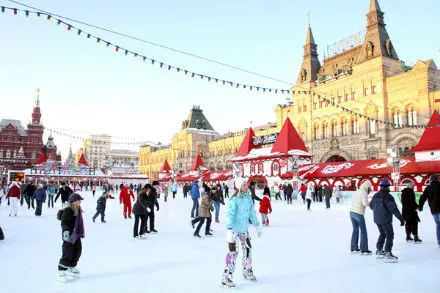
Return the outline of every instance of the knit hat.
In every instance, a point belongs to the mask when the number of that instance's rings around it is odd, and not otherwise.
[[[382,178],[380,181],[379,187],[380,186],[390,186],[391,184],[391,182],[386,178]]]
[[[69,204],[70,203],[74,203],[72,202],[83,200],[83,199],[78,193],[74,193],[70,195],[68,199]]]
[[[430,182],[438,181],[438,175],[436,174],[432,174],[430,177]]]
[[[159,185],[159,182],[157,181],[153,181],[151,185],[153,186],[158,185]]]
[[[244,178],[240,177],[239,177],[234,180],[234,184],[237,189],[239,189],[244,186],[247,182]]]

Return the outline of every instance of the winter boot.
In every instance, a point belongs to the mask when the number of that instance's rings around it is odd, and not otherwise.
[[[361,250],[361,255],[370,255],[373,253],[369,250]]]
[[[57,281],[62,282],[63,282],[63,283],[68,281],[68,277],[66,273],[66,270],[58,270],[56,278]]]
[[[213,234],[209,232],[205,233],[205,236],[213,236]]]
[[[423,241],[416,235],[414,238],[414,243],[419,244]]]
[[[412,236],[408,235],[407,234],[406,241],[408,242],[412,242],[414,239],[410,237]]]
[[[385,258],[385,262],[388,263],[397,263],[398,261],[398,257],[393,255],[392,252],[385,252],[384,256]]]
[[[385,254],[384,256],[384,252],[381,248],[380,250],[377,250],[376,253],[376,257],[377,259],[381,259],[384,258]]]
[[[79,278],[80,276],[80,271],[75,267],[69,267],[67,271],[66,272],[67,275],[72,277]]]
[[[235,287],[236,286],[234,282],[230,279],[229,278],[222,281],[222,285],[230,288],[233,287]]]

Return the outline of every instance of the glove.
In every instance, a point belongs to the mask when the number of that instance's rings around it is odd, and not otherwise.
[[[405,224],[406,223],[402,220],[400,223],[400,226],[404,226]]]
[[[70,237],[70,232],[68,231],[64,231],[63,234],[63,241],[69,241]]]
[[[232,229],[228,229],[227,232],[226,239],[228,243],[235,243],[234,233]]]
[[[151,208],[147,207],[146,210],[149,214],[151,212]]]
[[[262,237],[262,230],[261,225],[257,226],[256,225],[257,235],[259,238]]]

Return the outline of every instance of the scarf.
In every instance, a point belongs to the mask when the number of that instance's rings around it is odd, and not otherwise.
[[[68,242],[72,244],[74,244],[77,240],[79,238],[84,238],[85,235],[84,226],[82,214],[82,210],[80,207],[78,210],[78,214],[76,215],[76,219],[74,229],[70,238]]]

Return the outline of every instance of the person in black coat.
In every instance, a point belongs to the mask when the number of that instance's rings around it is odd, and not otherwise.
[[[150,206],[148,199],[148,194],[151,189],[151,185],[147,184],[144,188],[142,188],[138,194],[137,199],[133,206],[133,213],[135,216],[133,231],[133,237],[137,239],[144,239],[144,234],[146,231],[146,220],[147,212],[151,211]],[[139,227],[139,219],[140,221],[140,230]]]
[[[63,208],[64,207],[68,201],[69,198],[72,193],[73,195],[73,190],[64,182],[62,183],[61,184],[61,188],[59,188],[59,190],[55,198],[55,203],[60,195],[61,195],[61,200]]]
[[[258,197],[255,192],[255,182],[253,181],[251,181],[249,185],[249,191],[250,191],[253,203],[255,204],[255,200],[260,201],[261,201],[261,198]]]
[[[24,193],[25,200],[28,206],[28,210],[32,206],[33,209],[35,209],[34,201],[34,197],[33,196],[36,189],[34,182],[30,182],[25,188]]]
[[[101,215],[101,222],[106,224],[105,217],[106,201],[108,197],[108,192],[105,190],[102,195],[98,198],[97,203],[96,212],[92,219],[94,223],[96,218],[97,218],[100,213]]]
[[[412,182],[406,185],[408,186],[402,191],[401,197],[402,207],[402,215],[405,221],[405,227],[407,238],[406,236],[406,241],[409,242],[414,240],[415,243],[421,243],[422,241],[418,236],[418,222],[420,222],[417,211],[418,207],[416,202],[414,190],[413,191],[414,186]],[[414,239],[411,237],[411,233],[414,235]]]
[[[379,259],[385,257],[387,262],[397,262],[398,258],[392,254],[393,241],[394,235],[392,220],[392,216],[394,215],[400,220],[401,226],[404,226],[404,220],[397,206],[393,197],[390,193],[389,187],[391,184],[387,178],[382,178],[380,182],[380,190],[373,197],[370,203],[370,207],[373,211],[374,221],[378,227],[380,234],[376,245],[377,249],[376,254]],[[385,250],[383,250],[384,244],[385,242]]]
[[[159,209],[159,204],[157,200],[157,191],[155,190],[159,190],[159,182],[157,181],[153,181],[152,183],[152,187],[151,187],[147,197],[148,199],[149,205],[148,207],[150,211],[147,210],[146,220],[147,222],[149,218],[149,225],[150,229],[148,232],[148,230],[145,232],[150,233],[155,233],[159,232],[155,229],[155,213],[154,208],[156,205],[156,211],[160,210]]]
[[[289,182],[286,186],[285,190],[284,191],[286,195],[287,199],[287,204],[292,204],[292,199],[293,187],[291,183]]]
[[[430,178],[430,184],[424,191],[419,201],[419,210],[422,211],[424,203],[428,200],[428,203],[436,225],[436,233],[438,245],[440,249],[440,183],[438,180],[438,175],[434,174]]]

